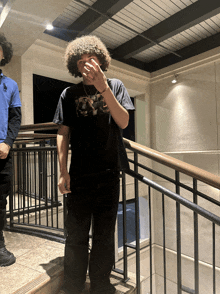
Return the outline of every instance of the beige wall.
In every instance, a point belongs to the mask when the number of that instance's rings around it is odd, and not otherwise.
[[[220,56],[216,49],[153,74],[150,85],[151,117],[151,138],[152,148],[215,174],[219,176],[219,145],[220,97]],[[186,287],[194,288],[194,272],[193,259],[194,255],[193,214],[188,208],[181,207],[181,231],[182,235],[181,246],[182,257],[183,283]],[[212,263],[212,223],[199,216],[199,244],[200,274],[200,293],[212,293],[212,268],[208,265]],[[165,198],[167,263],[169,293],[177,293],[176,288],[176,205],[174,201]],[[155,280],[157,287],[157,293],[161,293],[163,270],[161,266],[163,259],[161,248],[163,240],[162,219],[162,209],[161,196],[159,192],[153,192],[153,218],[155,253]],[[198,189],[216,200],[220,200],[219,191],[204,184],[198,182]],[[205,200],[199,199],[198,204],[213,213],[219,215],[219,208]],[[170,169],[153,162],[153,168],[174,179],[174,172]],[[175,192],[175,186],[155,177],[154,178],[157,182]],[[219,276],[220,262],[220,252],[217,247],[216,254],[217,276]],[[180,175],[182,182],[192,187],[192,180],[184,175]],[[192,194],[181,189],[180,194],[189,200],[193,201]],[[216,245],[220,240],[220,228],[216,226]],[[174,84],[170,83],[175,73],[178,74],[178,83]],[[217,282],[217,293],[220,293],[220,286]]]
[[[15,56],[13,56],[9,64],[8,64],[3,67],[2,68],[3,73],[7,76],[11,78],[17,82],[20,91],[21,89],[21,57]]]
[[[167,68],[167,74],[162,73],[152,77],[150,85],[151,111],[151,136],[152,148],[157,150],[179,158],[184,161],[189,162],[195,165],[218,175],[219,174],[218,165],[219,158],[218,153],[220,141],[219,123],[220,119],[220,99],[219,101],[220,86],[219,82],[220,78],[220,56],[216,56],[215,60],[205,59],[199,63],[191,59],[191,64],[180,63],[179,68],[171,69]],[[178,83],[172,85],[171,81],[174,73],[178,73]]]

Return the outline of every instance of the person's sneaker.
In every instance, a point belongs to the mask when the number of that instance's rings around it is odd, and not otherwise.
[[[14,255],[5,248],[5,246],[4,246],[0,248],[0,267],[3,267],[13,265],[11,264],[15,263],[16,259]]]

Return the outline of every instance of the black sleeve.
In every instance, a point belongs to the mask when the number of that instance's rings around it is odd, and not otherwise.
[[[21,107],[12,107],[8,109],[10,110],[9,111],[8,118],[9,116],[8,123],[8,127],[7,136],[5,140],[4,139],[4,143],[9,144],[7,145],[12,146],[14,141],[16,138],[18,134],[20,128],[21,120]]]
[[[126,110],[131,111],[135,110],[135,108],[132,102],[127,90],[124,85],[121,81],[117,79],[114,79],[110,80],[109,78],[108,82],[110,82],[109,84],[115,97],[118,101]]]
[[[74,106],[74,101],[70,102],[69,100],[68,97],[70,96],[71,88],[69,87],[70,88],[66,88],[61,94],[56,110],[53,120],[54,123],[58,124],[62,124],[67,126],[71,126],[73,125],[74,113],[75,113]],[[74,100],[75,99],[70,99],[70,100]]]
[[[63,113],[62,100],[62,96],[60,96],[57,106],[53,120],[54,123],[59,124],[63,124]]]

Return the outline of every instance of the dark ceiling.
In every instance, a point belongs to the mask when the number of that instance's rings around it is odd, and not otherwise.
[[[66,41],[69,41],[83,35],[90,34],[94,34],[101,38],[106,44],[112,56],[112,58],[146,71],[153,72],[186,59],[220,46],[220,0],[172,0],[109,0],[99,0],[95,1],[89,0],[73,0],[66,9],[54,23],[55,29],[51,31],[45,31],[45,33]]]

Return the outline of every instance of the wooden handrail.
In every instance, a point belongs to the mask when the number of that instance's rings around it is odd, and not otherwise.
[[[194,178],[215,188],[220,189],[220,177],[211,173],[177,159],[142,145],[132,141],[124,138],[125,147],[142,155],[155,161],[171,168]],[[20,131],[28,131],[45,130],[58,129],[58,125],[54,123],[50,122],[49,123],[45,123],[25,125],[21,126]]]
[[[220,189],[220,177],[211,173],[189,164],[157,151],[137,143],[124,138],[124,141],[125,147],[142,155],[155,161],[171,168],[177,171],[181,172],[198,180],[218,189]]]
[[[17,137],[17,139],[25,138],[23,139],[30,138],[40,138],[45,139],[50,138],[54,138],[58,135],[54,134],[43,134],[35,133],[27,134],[19,133]]]
[[[52,122],[48,122],[48,123],[29,124],[30,125],[21,125],[20,129],[20,133],[22,130],[23,132],[30,131],[36,131],[45,130],[58,129],[58,125]]]

